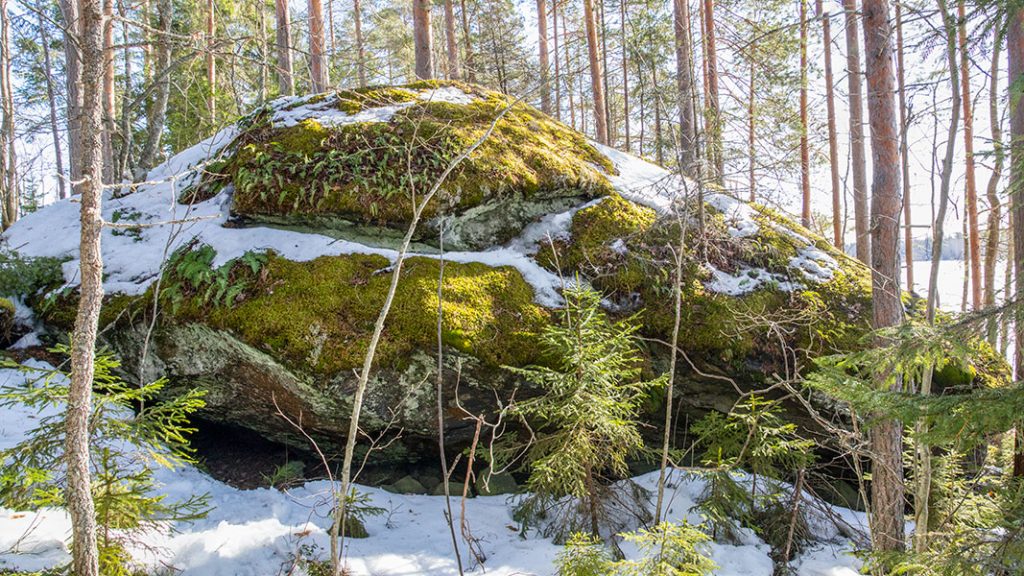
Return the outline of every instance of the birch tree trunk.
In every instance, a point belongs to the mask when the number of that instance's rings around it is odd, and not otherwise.
[[[79,0],[82,25],[77,39],[82,58],[82,92],[80,156],[79,162],[83,179],[76,186],[81,197],[80,282],[80,299],[73,333],[71,355],[71,379],[68,397],[65,454],[67,465],[67,509],[72,521],[72,572],[77,576],[99,576],[95,512],[91,490],[89,430],[96,336],[103,295],[103,266],[100,242],[102,223],[101,209],[103,160],[102,155],[104,52],[104,17],[100,0]]]
[[[432,43],[431,6],[430,0],[413,0],[413,16],[415,60],[415,73],[418,79],[432,79],[434,75],[432,56]]]
[[[871,257],[866,172],[866,163],[863,127],[863,108],[861,86],[861,68],[858,29],[857,0],[843,0],[845,15],[848,72],[849,114],[853,191],[856,244],[856,258],[865,264],[869,264]]]
[[[896,83],[893,62],[892,30],[890,26],[888,0],[864,0],[863,9],[867,89],[873,171],[871,209],[872,280],[873,328],[880,329],[898,325],[903,321],[898,250],[900,231],[901,199],[897,115],[895,104]],[[873,546],[878,551],[901,551],[904,547],[904,485],[902,455],[902,427],[899,421],[884,418],[870,430],[870,445],[872,456],[872,501],[871,530]],[[898,377],[893,382],[890,374],[878,374],[880,383],[898,391],[903,387]]]

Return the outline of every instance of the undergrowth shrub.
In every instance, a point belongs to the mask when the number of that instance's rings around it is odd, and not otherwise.
[[[193,520],[205,516],[207,496],[195,495],[183,501],[173,501],[157,493],[153,467],[158,466],[170,467],[194,461],[187,437],[192,431],[188,417],[204,405],[202,391],[194,390],[170,399],[162,394],[167,381],[163,379],[137,387],[129,385],[115,375],[120,362],[112,355],[101,353],[96,355],[90,437],[92,488],[95,505],[102,574],[118,576],[134,573],[126,546],[139,543],[141,534],[170,531],[173,522]],[[3,367],[18,369],[29,375],[25,386],[0,388],[0,407],[24,406],[40,414],[35,427],[28,431],[26,439],[13,447],[0,452],[3,469],[0,473],[0,506],[18,510],[65,506],[65,404],[68,397],[69,375],[57,369],[7,363]],[[56,354],[68,355],[69,347],[59,346],[50,351]]]

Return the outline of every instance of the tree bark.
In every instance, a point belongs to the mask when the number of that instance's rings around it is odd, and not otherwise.
[[[323,12],[321,0],[309,0],[308,4],[310,36],[309,42],[310,60],[310,67],[312,90],[317,93],[327,90],[330,83],[328,66],[324,52],[325,42],[325,35],[323,19]]]
[[[714,0],[703,0],[704,11],[703,16],[704,20],[706,60],[707,88],[707,99],[705,106],[707,115],[705,130],[707,135],[706,152],[711,180],[721,184],[724,176],[724,163],[722,143],[722,127],[719,103],[719,94],[716,37],[714,15]]]
[[[808,136],[809,129],[808,124],[808,76],[807,47],[808,41],[807,18],[807,0],[800,0],[800,80],[801,84],[800,93],[800,121],[801,125],[800,144],[802,201],[801,222],[804,227],[810,229],[812,225],[811,218],[810,165],[810,160]]]
[[[830,176],[832,191],[832,205],[833,245],[840,251],[844,251],[843,224],[838,154],[838,141],[835,108],[834,81],[831,47],[832,42],[830,14],[823,11],[823,0],[816,0],[816,14],[822,19],[824,51],[824,66],[826,97],[829,154]]]
[[[473,62],[473,48],[471,32],[468,17],[468,12],[465,0],[461,0],[460,4],[461,8],[461,16],[463,32],[463,41],[465,53],[464,64],[464,69],[466,77],[469,82],[475,82],[476,77]],[[556,66],[557,64],[557,47],[556,49]]]
[[[103,294],[103,266],[100,242],[102,225],[101,205],[103,160],[102,155],[104,53],[104,17],[100,0],[79,0],[81,24],[78,42],[82,60],[82,89],[80,166],[83,178],[76,186],[81,197],[80,280],[80,298],[72,340],[71,361],[71,379],[68,398],[65,449],[67,465],[67,507],[72,523],[72,572],[78,576],[99,576],[95,510],[91,492],[89,429],[96,335]]]
[[[970,247],[971,297],[973,309],[980,309],[982,304],[982,291],[981,262],[975,168],[973,148],[973,104],[971,100],[968,43],[966,29],[966,10],[964,0],[959,0],[958,4],[960,56],[961,60],[960,65],[964,133],[966,206]]]
[[[888,0],[864,0],[863,9],[867,88],[873,172],[871,208],[873,329],[881,329],[898,325],[903,321],[898,250],[900,230],[901,198],[897,118],[894,95],[896,90],[893,63],[892,30],[890,26]],[[904,485],[902,457],[902,425],[894,419],[883,419],[870,431],[870,445],[872,452],[872,502],[871,532],[874,549],[881,551],[901,551],[904,547]],[[879,374],[879,381],[897,392],[903,388],[899,378],[892,380],[890,374]]]
[[[680,138],[680,152],[679,164],[683,172],[692,176],[697,164],[697,143],[694,110],[694,87],[692,71],[693,60],[691,43],[689,0],[674,0],[673,3],[677,82],[677,96],[679,112]]]
[[[621,52],[623,91],[624,133],[624,146],[627,153],[631,151],[630,109],[628,62],[627,29],[626,0],[620,0]]]
[[[115,79],[113,45],[113,0],[103,0],[103,10],[105,20],[103,34],[105,60],[104,64],[103,83],[103,183],[113,183],[116,178],[113,145],[116,129]]]
[[[595,123],[595,134],[597,141],[603,144],[608,144],[608,130],[605,101],[605,93],[601,63],[600,47],[598,43],[597,26],[594,5],[594,0],[583,0],[584,14],[584,20],[587,42]]]
[[[908,136],[909,122],[906,100],[903,32],[902,19],[902,2],[896,1],[895,6],[896,39],[897,45],[897,63],[898,85],[900,128],[900,154],[903,191],[904,249],[904,262],[906,266],[906,289],[914,290],[913,259],[912,214],[910,198],[909,169],[909,151]]]
[[[59,0],[59,5],[64,23],[65,79],[68,131],[69,177],[72,182],[76,182],[80,179],[81,171],[81,156],[80,152],[82,91],[81,62],[81,56],[77,41],[81,26],[79,11],[79,2],[75,0]],[[77,187],[72,192],[77,193]]]
[[[367,83],[366,73],[365,50],[362,31],[361,0],[353,0],[354,36],[354,40],[356,45],[357,59],[357,72],[358,84],[360,88],[366,87]]]
[[[756,151],[755,147],[756,137],[756,119],[755,115],[756,107],[756,95],[755,91],[756,73],[756,67],[753,57],[749,61],[748,80],[747,107],[747,117],[748,121],[747,132],[748,164],[748,176],[749,202],[756,202]]]
[[[457,49],[455,22],[453,0],[445,0],[444,4],[445,14],[445,25],[448,73],[451,79],[457,80],[461,78],[461,72],[459,68],[458,47]]]
[[[290,17],[288,0],[275,0],[277,71],[280,94],[287,96],[295,94],[291,50]],[[358,16],[356,22],[358,23]]]
[[[1001,30],[1001,19],[998,11],[993,27],[994,35],[990,74],[989,106],[990,130],[994,153],[994,160],[991,174],[986,189],[986,195],[989,206],[986,245],[984,257],[984,306],[989,309],[996,305],[996,267],[999,249],[1002,208],[998,194],[998,187],[1002,173],[1004,161],[1003,138],[1001,120],[999,115],[998,106],[1000,60],[1003,36]],[[998,318],[992,317],[987,322],[987,337],[991,346],[996,347],[998,343]]]
[[[1011,105],[1010,116],[1011,157],[1010,178],[1010,190],[1015,261],[1014,268],[1014,298],[1019,302],[1024,302],[1024,239],[1024,108],[1020,101],[1022,95],[1021,82],[1024,77],[1024,9],[1012,5],[1008,16],[1006,45],[1009,63],[1008,93]],[[1014,329],[1015,339],[1015,380],[1024,380],[1024,306],[1017,305]],[[1014,476],[1024,477],[1024,426],[1018,424],[1016,431],[1016,452],[1014,460]]]
[[[214,0],[207,0],[206,11],[206,67],[208,88],[207,97],[207,107],[211,129],[216,126],[217,120],[217,108],[216,104],[217,88],[217,73],[216,60],[214,52],[215,36],[215,4]]]
[[[871,256],[868,205],[868,198],[866,176],[866,163],[863,127],[863,108],[861,86],[861,68],[858,29],[857,0],[843,0],[845,15],[848,72],[849,112],[854,209],[857,259],[866,264],[870,263]]]
[[[537,0],[538,38],[539,49],[541,110],[546,114],[551,115],[551,95],[549,71],[549,60],[547,22],[547,5],[546,0]]]
[[[157,0],[158,35],[156,42],[155,57],[154,88],[153,99],[149,107],[147,115],[146,140],[139,161],[140,174],[135,175],[137,179],[145,176],[145,171],[153,167],[159,153],[170,89],[170,76],[167,72],[171,62],[170,36],[173,18],[173,7],[172,0]]]
[[[432,79],[434,75],[432,59],[432,36],[431,13],[431,0],[413,0],[414,45],[415,51],[415,73],[418,79]]]
[[[4,154],[2,155],[0,168],[3,178],[1,185],[3,189],[2,226],[5,230],[18,219],[20,208],[19,182],[17,168],[16,137],[13,90],[11,82],[10,17],[8,10],[7,0],[0,0],[0,41],[3,53],[0,57],[0,97],[3,116],[2,135]]]
[[[46,86],[49,111],[49,120],[54,149],[59,199],[67,198],[67,186],[63,160],[63,153],[58,124],[57,109],[57,104],[54,91],[54,83],[52,73],[52,64],[50,54],[49,37],[47,31],[47,25],[41,13],[37,15],[43,59],[43,69]]]
[[[561,76],[559,50],[558,15],[558,0],[552,0],[552,33],[554,56],[554,76],[555,98],[555,116],[560,122],[561,118],[562,101]]]

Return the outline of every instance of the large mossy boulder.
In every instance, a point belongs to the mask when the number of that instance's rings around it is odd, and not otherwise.
[[[549,363],[537,337],[554,320],[562,282],[586,282],[603,293],[609,315],[637,317],[650,375],[668,370],[668,347],[674,322],[675,259],[682,241],[682,311],[679,347],[686,354],[678,369],[681,409],[696,416],[708,410],[729,410],[741,390],[752,390],[810,368],[813,357],[853,349],[868,332],[871,307],[869,270],[779,213],[710,189],[701,207],[689,196],[692,184],[638,158],[602,147],[528,106],[477,87],[433,82],[276,100],[149,173],[147,184],[106,199],[105,219],[139,223],[140,227],[108,229],[103,236],[108,295],[101,319],[103,341],[120,353],[131,379],[169,376],[174,388],[202,387],[208,391],[205,418],[251,428],[270,438],[303,447],[306,443],[295,422],[328,447],[344,440],[353,391],[375,321],[386,296],[397,245],[418,202],[457,158],[485,135],[479,146],[448,173],[416,234],[376,356],[361,427],[370,436],[401,429],[402,439],[377,458],[418,459],[433,453],[436,440],[435,387],[438,335],[444,347],[445,433],[455,448],[468,443],[474,431],[465,416],[491,413],[513,396],[532,392],[506,367]],[[58,339],[74,321],[78,205],[65,200],[26,217],[2,236],[22,261],[47,262],[63,271],[64,285],[51,280],[18,290]],[[980,348],[978,362],[946,374],[950,380],[995,383],[1005,366]]]

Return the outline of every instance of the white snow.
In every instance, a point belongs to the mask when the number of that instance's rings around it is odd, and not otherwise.
[[[317,101],[310,103],[311,97],[296,101],[281,101],[282,106],[276,107],[272,120],[275,126],[294,126],[307,119],[313,118],[325,126],[337,126],[365,122],[388,122],[398,111],[412,106],[420,101],[444,102],[458,104],[469,104],[479,98],[451,85],[438,88],[422,90],[417,93],[417,100],[378,107],[365,108],[354,114],[346,113],[338,108],[339,96],[335,93],[327,94]],[[279,101],[273,101],[272,106]]]
[[[148,568],[169,567],[184,576],[260,576],[284,573],[300,549],[326,555],[330,522],[330,483],[319,480],[286,492],[273,489],[240,490],[219,482],[188,465],[176,469],[156,468],[157,492],[176,502],[204,492],[210,496],[211,510],[206,518],[190,523],[179,523],[166,533],[147,532],[131,550],[136,560]],[[346,561],[353,575],[397,576],[413,574],[448,575],[458,574],[444,517],[444,497],[395,495],[376,488],[359,486],[386,514],[367,518],[368,539],[347,539]],[[487,559],[484,567],[474,566],[463,544],[463,558],[472,573],[501,576],[553,574],[552,562],[561,548],[532,532],[522,537],[512,515],[513,500],[503,496],[473,498],[467,501],[466,518]],[[34,511],[13,511],[0,508],[0,570],[43,570],[67,561],[71,522],[63,509],[48,508]],[[853,546],[828,525],[826,517],[811,506],[812,522],[820,541],[793,563],[799,576],[853,576],[859,563],[848,554]],[[718,576],[770,576],[772,569],[768,546],[748,532],[739,545],[713,542],[708,551],[719,566]],[[672,471],[666,495],[668,520],[701,522],[693,507],[703,488],[703,480],[680,471]],[[0,449],[7,449],[21,441],[42,415],[22,407],[0,408]],[[14,369],[0,369],[0,392],[23,385],[30,376]],[[833,509],[862,529],[867,521],[862,513]],[[657,472],[635,478],[636,482],[649,490],[656,488]],[[627,554],[637,553],[628,545],[622,545]],[[47,368],[44,363],[32,362],[33,366]]]
[[[109,293],[141,294],[159,275],[169,253],[191,241],[208,244],[218,252],[214,265],[220,265],[249,251],[274,250],[285,258],[297,261],[346,254],[377,254],[394,261],[397,251],[321,235],[263,227],[225,227],[230,211],[230,186],[212,199],[186,207],[176,201],[182,191],[199,179],[206,165],[230,148],[240,131],[233,125],[164,162],[149,173],[147,181],[121,197],[122,190],[107,190],[102,213],[106,221],[132,222],[143,226],[126,234],[124,229],[105,228],[102,237],[106,277],[105,288]],[[504,245],[482,251],[448,253],[445,258],[458,262],[473,262],[516,268],[533,287],[538,304],[557,307],[563,303],[558,291],[563,281],[530,258],[545,240],[568,236],[572,215],[592,202],[544,218],[526,227],[519,237]],[[70,198],[25,216],[0,237],[2,246],[25,257],[64,257],[63,274],[68,287],[78,284],[79,204]],[[696,187],[693,183],[642,159],[596,143],[596,147],[613,162],[618,173],[607,176],[621,196],[664,213]],[[319,97],[312,96],[280,98],[270,103],[276,124],[292,125],[310,117],[330,126],[355,122],[384,122],[408,103],[366,109],[351,115],[337,109],[337,93]],[[724,215],[731,235],[741,240],[759,231],[752,207],[723,193],[707,194],[706,202]],[[741,295],[770,280],[788,289],[797,286],[792,281],[749,267],[734,276],[713,269],[714,277],[707,288],[727,294]],[[829,279],[837,266],[834,260],[796,232],[782,228],[805,246],[789,264],[807,281],[818,282]],[[454,86],[419,91],[418,100],[467,103],[479,98]],[[626,248],[618,242],[617,251]]]

